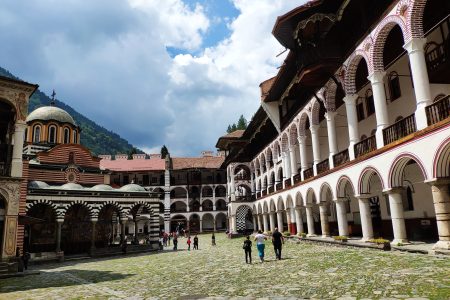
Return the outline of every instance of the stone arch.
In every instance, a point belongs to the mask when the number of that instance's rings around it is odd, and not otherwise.
[[[52,208],[55,213],[57,219],[63,219],[64,217],[65,211],[58,209],[58,207],[54,202],[44,199],[40,199],[38,200],[34,200],[31,202],[27,202],[26,205],[26,210],[27,212],[35,206],[40,204],[45,205],[46,205]],[[0,195],[1,193],[1,188],[0,190]]]
[[[320,116],[320,104],[319,100],[315,99],[313,99],[311,109],[311,125],[317,125],[319,124]]]
[[[75,201],[73,202],[72,202],[68,205],[65,208],[63,212],[64,217],[68,216],[67,215],[67,212],[72,209],[76,206],[80,206],[84,208],[88,211],[89,216],[91,219],[97,217],[97,216],[90,205],[87,203],[83,201]]]
[[[306,126],[308,120],[309,122],[309,117],[307,113],[305,112],[303,112],[300,118],[298,130],[299,136],[306,136]]]
[[[157,215],[153,209],[153,208],[148,202],[142,201],[137,201],[136,203],[135,201],[129,211],[129,214],[130,212],[136,209],[136,213],[140,213],[142,212],[144,208],[149,212],[150,216]]]
[[[266,158],[269,163],[269,168],[273,167],[274,163],[273,162],[273,158],[272,151],[270,147],[269,146],[266,150]]]
[[[317,202],[314,190],[311,188],[310,187],[307,191],[306,198],[306,204],[316,204]]]
[[[298,131],[296,123],[295,122],[290,126],[289,133],[290,146],[294,146],[298,144]]]
[[[301,195],[300,191],[298,191],[295,196],[295,206],[298,207],[304,206],[305,203],[304,203],[302,195]]]
[[[256,209],[257,213],[258,214],[262,214],[263,212],[263,211],[261,203],[258,203],[257,206],[257,211]]]
[[[370,183],[373,176],[378,176],[382,186],[383,191],[385,187],[385,186],[384,182],[380,174],[380,173],[375,167],[369,166],[364,169],[361,173],[359,177],[358,184],[358,194],[369,194],[370,192]]]
[[[427,0],[413,0],[415,1],[410,1],[412,2],[410,6],[408,18],[408,22],[407,22],[410,29],[410,37],[413,38],[422,38],[424,34],[423,25],[423,16]],[[410,40],[409,38],[404,42],[408,42]]]
[[[269,212],[269,208],[267,202],[268,201],[264,201],[263,206],[263,213],[268,213]]]
[[[372,69],[371,61],[365,51],[358,49],[350,56],[345,74],[345,85],[344,83],[345,93],[348,95],[352,94],[356,94],[356,72],[361,59],[364,59],[367,65],[368,73],[370,74],[373,72]]]
[[[389,175],[388,180],[389,184],[388,188],[403,186],[404,169],[407,164],[411,160],[415,161],[419,167],[421,171],[425,181],[429,178],[421,160],[413,154],[409,153],[403,153],[398,156],[393,162],[389,171]]]
[[[273,198],[272,197],[269,201],[269,206],[270,212],[274,212],[276,211],[276,207],[275,202]]]
[[[335,81],[334,80],[330,80],[326,83],[325,87],[323,95],[324,95],[324,104],[327,111],[336,111],[336,106],[335,99],[337,91],[337,85]]]
[[[186,198],[188,194],[188,192],[187,188],[179,186],[175,187],[171,187],[170,190],[170,194],[171,198]],[[184,192],[180,192],[181,189]]]
[[[290,209],[294,208],[295,204],[294,206],[294,202],[292,197],[289,193],[286,198],[286,202],[285,205],[286,209]]]
[[[227,217],[225,213],[221,212],[216,214],[214,219],[216,226],[216,230],[226,230],[227,226]]]
[[[372,49],[372,59],[373,71],[384,71],[383,52],[385,47],[385,43],[388,36],[392,29],[397,25],[399,26],[403,34],[404,42],[408,39],[409,34],[408,29],[403,19],[399,16],[395,15],[391,15],[383,19],[382,21],[378,26],[374,34],[374,41]]]
[[[289,142],[288,135],[285,133],[284,132],[281,138],[281,151],[284,152],[288,151],[289,147]]]
[[[213,201],[210,199],[207,199],[203,200],[201,204],[202,210],[203,211],[213,211]]]
[[[238,206],[236,210],[236,229],[238,232],[241,231],[253,230],[254,226],[253,222],[252,209],[251,207],[245,204],[241,204],[243,205]]]
[[[353,192],[354,195],[355,193],[355,189],[353,184],[351,180],[348,176],[344,175],[338,179],[338,180],[336,188],[336,197],[339,198],[346,198],[345,189],[346,185],[349,184]]]
[[[110,206],[111,206],[116,209],[116,210],[118,214],[120,219],[121,218],[122,219],[126,217],[124,214],[123,209],[120,205],[115,202],[111,201],[106,201],[108,202],[103,202],[98,209],[99,212],[101,212],[105,207]]]
[[[329,202],[333,200],[334,198],[331,186],[326,182],[325,182],[321,185],[320,190],[320,197],[319,201],[322,202]]]
[[[205,197],[212,197],[213,195],[213,190],[212,186],[206,185],[208,186],[202,186],[201,190],[202,198]]]
[[[278,140],[276,140],[273,145],[273,154],[276,160],[278,158],[280,154],[279,152],[279,148],[280,148]]]
[[[276,208],[277,206],[277,211],[281,211],[285,210],[285,207],[283,199],[280,195],[277,199],[277,203]]]
[[[187,207],[186,202],[181,200],[178,200],[171,203],[170,207],[170,211],[171,213],[182,212],[187,212]]]
[[[450,177],[450,138],[447,138],[438,148],[434,156],[433,163],[433,177],[436,178],[446,178]]]

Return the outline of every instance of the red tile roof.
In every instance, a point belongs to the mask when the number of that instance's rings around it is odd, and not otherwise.
[[[134,159],[130,160],[124,159],[112,160],[102,159],[100,162],[100,167],[103,169],[108,169],[112,171],[154,171],[165,170],[165,160],[158,158],[153,158],[151,159]]]
[[[174,170],[186,169],[197,168],[203,168],[212,169],[219,168],[223,162],[224,161],[224,157],[219,157],[215,156],[213,157],[206,157],[184,158],[172,158],[172,166]]]
[[[220,138],[240,138],[244,132],[246,130],[236,130],[223,136]]]

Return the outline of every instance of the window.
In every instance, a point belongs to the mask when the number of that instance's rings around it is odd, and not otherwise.
[[[75,129],[73,132],[73,143],[76,144],[78,143],[78,137],[77,132]]]
[[[40,143],[41,127],[38,125],[34,127],[33,134],[33,143]]]
[[[364,106],[362,101],[361,98],[358,98],[356,105],[357,114],[357,118],[359,122],[363,120],[365,118],[364,111]]]
[[[407,186],[402,192],[403,207],[404,211],[412,211],[414,210],[413,197],[413,191],[411,187],[412,186]]]
[[[48,142],[51,143],[56,143],[56,127],[54,126],[50,126],[49,129],[48,138]]]
[[[401,97],[401,91],[399,77],[398,73],[394,71],[395,72],[391,72],[388,77],[388,81],[390,94],[390,100],[391,102]]]
[[[68,160],[70,164],[73,164],[75,160],[74,153],[75,152],[71,152],[70,151]]]
[[[152,177],[152,183],[155,183],[153,184],[157,183],[158,178],[156,177]]]
[[[149,175],[143,175],[143,185],[149,185]]]
[[[366,92],[366,97],[365,95],[366,102],[367,116],[368,116],[372,115],[375,111],[374,101],[373,94],[372,90],[370,89],[369,88]]]
[[[66,144],[70,143],[70,132],[68,128],[64,128],[64,143]]]

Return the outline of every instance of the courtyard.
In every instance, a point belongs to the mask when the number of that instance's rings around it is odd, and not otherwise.
[[[285,243],[282,261],[275,260],[273,250],[268,241],[266,245],[266,262],[260,263],[257,257],[256,246],[253,247],[253,264],[245,264],[242,246],[243,238],[228,240],[222,232],[216,236],[217,246],[210,246],[210,234],[200,235],[199,251],[187,251],[185,238],[179,238],[179,252],[167,251],[156,254],[143,254],[108,258],[83,260],[32,266],[31,270],[40,270],[42,274],[24,277],[0,280],[0,299],[194,299],[209,297],[220,299],[231,297],[247,297],[251,299],[260,297],[325,298],[389,298],[396,299],[415,298],[448,299],[450,295],[450,259],[417,254],[397,252],[385,252],[369,249],[355,249],[303,243]]]

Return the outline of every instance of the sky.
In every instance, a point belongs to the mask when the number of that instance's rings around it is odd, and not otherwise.
[[[275,75],[286,54],[276,57],[284,49],[270,33],[277,17],[302,4],[305,0],[94,0],[90,1],[72,0],[2,0],[0,6],[0,66],[26,81],[39,84],[41,90],[49,95],[54,88],[59,99],[104,127],[117,133],[134,145],[148,153],[159,153],[161,146],[166,145],[173,156],[198,156],[202,150],[214,150],[218,138],[226,133],[228,124],[236,122],[242,113],[249,121],[258,108],[260,100],[259,83]]]

